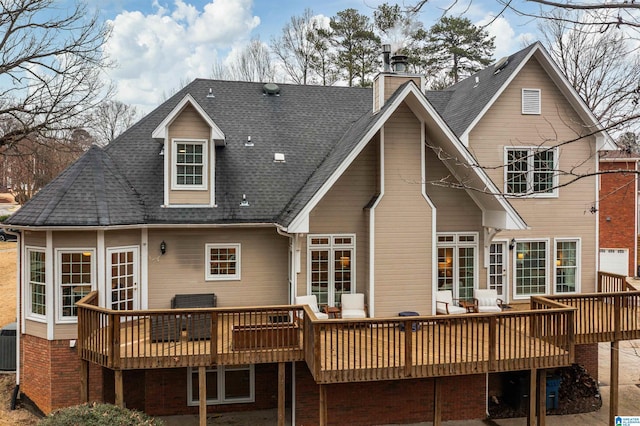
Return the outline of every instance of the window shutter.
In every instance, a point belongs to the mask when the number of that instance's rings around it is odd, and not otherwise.
[[[540,95],[541,93],[539,89],[522,89],[522,114],[535,114],[537,115],[541,113],[541,104]]]

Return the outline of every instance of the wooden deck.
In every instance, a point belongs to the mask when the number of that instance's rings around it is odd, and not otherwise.
[[[306,306],[286,306],[128,311],[113,311],[95,306],[98,293],[92,293],[79,303],[78,346],[82,359],[116,370],[231,365],[258,363],[279,363],[305,360],[317,383],[330,383],[460,375],[564,366],[574,362],[574,344],[640,338],[640,293],[621,283],[606,281],[615,292],[558,296],[532,297],[529,305],[495,314],[470,314],[451,316],[430,316],[353,320],[316,320]]]

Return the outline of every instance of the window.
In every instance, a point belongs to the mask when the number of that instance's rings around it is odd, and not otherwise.
[[[506,148],[505,191],[507,194],[518,195],[529,195],[541,197],[550,196],[557,196],[556,156],[556,150],[552,148],[547,149],[546,148]]]
[[[93,250],[58,250],[58,257],[59,309],[59,319],[73,321],[77,320],[77,308],[75,304],[92,290],[94,281]]]
[[[547,241],[520,241],[516,243],[515,256],[515,275],[516,297],[544,294],[546,293],[547,271]]]
[[[308,237],[308,281],[310,286],[307,293],[316,295],[319,304],[325,304],[331,306],[340,306],[341,297],[342,293],[355,293],[355,235],[313,235]]]
[[[255,398],[254,383],[254,365],[243,365],[239,366],[226,366],[208,367],[206,370],[206,405],[240,403],[247,403],[254,402]],[[199,391],[198,368],[188,368],[188,405],[199,405]]]
[[[28,268],[28,294],[27,309],[29,316],[44,319],[46,312],[46,290],[45,259],[45,253],[43,250],[27,248],[27,259],[29,263]]]
[[[541,114],[541,93],[540,89],[522,89],[522,114],[527,115],[537,115]]]
[[[172,146],[172,156],[173,160],[172,169],[172,189],[177,189],[198,190],[207,189],[207,152],[207,140],[174,140]]]
[[[556,240],[555,261],[555,293],[561,293],[576,292],[579,288],[579,240]]]
[[[455,299],[472,299],[476,280],[476,272],[477,234],[473,233],[455,233],[451,234],[438,234],[438,290],[452,290]]]
[[[240,244],[206,244],[206,280],[240,280]]]

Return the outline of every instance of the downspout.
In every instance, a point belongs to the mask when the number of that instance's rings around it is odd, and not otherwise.
[[[297,280],[296,275],[297,267],[296,263],[297,255],[296,257],[297,249],[297,234],[294,235],[287,232],[279,226],[276,226],[276,230],[279,235],[289,238],[289,246],[290,250],[289,261],[290,262],[289,269],[290,301],[289,299],[290,304],[294,304],[295,299],[297,292]],[[296,386],[295,361],[291,363],[292,372],[291,379],[292,383],[291,390],[291,419],[292,425],[295,425],[296,411]]]

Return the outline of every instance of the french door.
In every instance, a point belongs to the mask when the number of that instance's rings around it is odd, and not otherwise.
[[[342,294],[355,292],[354,262],[355,240],[355,235],[329,235],[325,236],[310,236],[309,241],[309,281],[310,285],[309,294],[315,294],[319,304],[325,304],[331,306],[339,306]]]
[[[454,298],[462,300],[468,300],[474,297],[473,294],[477,278],[477,233],[438,233],[438,290],[451,290]]]
[[[508,281],[507,274],[508,266],[506,262],[508,258],[507,253],[507,242],[494,242],[490,244],[489,253],[488,282],[488,289],[496,289],[498,297],[506,303],[508,300],[508,294],[507,287]]]
[[[108,298],[107,303],[109,308],[115,310],[134,310],[139,309],[139,276],[138,265],[139,251],[138,247],[123,247],[119,248],[111,248],[107,249],[107,274]]]

